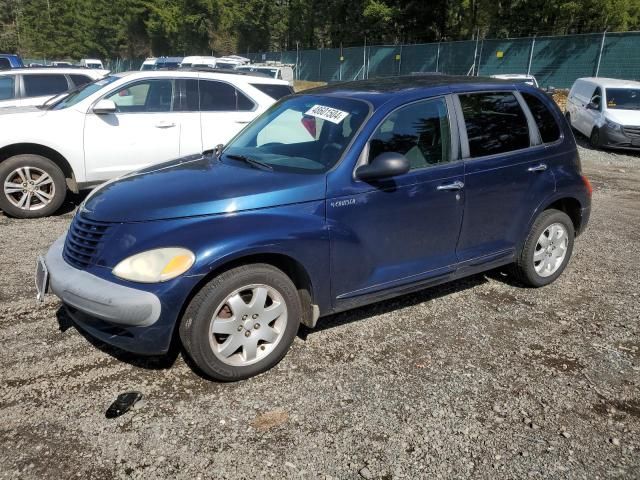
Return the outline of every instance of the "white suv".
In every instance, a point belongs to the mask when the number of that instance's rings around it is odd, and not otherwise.
[[[0,209],[12,216],[23,218],[43,217],[54,213],[63,203],[67,189],[75,192],[134,170],[182,156],[202,153],[228,141],[246,125],[272,105],[276,100],[294,92],[285,81],[230,73],[215,73],[191,71],[152,71],[111,75],[50,101],[41,108],[0,109]]]
[[[589,138],[592,146],[628,149],[640,149],[640,82],[635,81],[604,78],[580,78],[573,84],[567,100],[566,117],[571,126],[581,133]]]
[[[106,70],[75,68],[24,68],[8,70],[0,72],[0,107],[29,106],[36,106],[41,105],[52,96],[86,84],[103,77],[110,72]]]

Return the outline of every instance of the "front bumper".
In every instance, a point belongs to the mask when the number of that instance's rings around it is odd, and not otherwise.
[[[46,255],[45,260],[50,276],[50,290],[66,304],[93,317],[104,321],[126,326],[148,326],[154,324],[160,316],[161,310],[161,303],[157,296],[149,292],[138,290],[113,283],[71,266],[62,258],[65,236],[62,236],[52,245]]]
[[[49,274],[49,290],[62,300],[70,317],[79,328],[100,341],[133,353],[144,355],[157,355],[166,353],[169,349],[177,316],[177,312],[165,303],[154,293],[120,285],[69,265],[62,256],[65,237],[63,234],[50,248],[45,257],[45,261]],[[175,298],[168,298],[169,305],[175,304]]]
[[[612,129],[606,126],[600,129],[600,143],[602,147],[619,149],[640,150],[640,138],[632,138],[626,135],[621,131]]]

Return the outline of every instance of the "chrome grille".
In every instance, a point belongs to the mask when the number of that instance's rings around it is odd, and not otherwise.
[[[630,137],[633,138],[640,138],[640,126],[624,126],[623,129],[625,134]]]
[[[100,249],[103,238],[110,226],[108,223],[92,221],[82,217],[78,213],[74,218],[68,231],[63,251],[63,258],[70,264],[78,268],[85,268],[94,262],[96,256]]]

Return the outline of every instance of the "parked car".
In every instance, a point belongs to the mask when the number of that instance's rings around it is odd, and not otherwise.
[[[22,106],[40,106],[51,97],[94,81],[105,76],[109,72],[105,70],[92,70],[72,68],[31,68],[15,69],[0,72],[0,108]]]
[[[237,70],[242,71],[256,73],[261,73],[271,77],[271,78],[282,79],[293,85],[294,78],[293,69],[290,65],[274,64],[254,64],[250,65],[241,65],[236,67]]]
[[[40,298],[48,288],[61,299],[79,328],[107,343],[141,354],[160,354],[168,350],[175,328],[188,355],[203,373],[219,380],[238,380],[266,371],[284,356],[301,324],[314,328],[319,317],[510,264],[522,282],[533,287],[547,286],[559,277],[571,258],[575,236],[585,229],[590,215],[591,187],[582,173],[574,137],[557,106],[542,91],[523,84],[512,85],[469,77],[426,76],[391,78],[340,84],[285,98],[248,126],[220,151],[188,157],[127,175],[93,191],[79,209],[66,235],[58,239],[38,263],[37,282]]]
[[[14,68],[23,68],[24,65],[20,56],[15,54],[0,54],[0,70],[6,70]]]
[[[538,83],[536,79],[533,75],[525,74],[497,74],[495,75],[491,75],[491,78],[501,79],[506,80],[510,80],[521,83],[525,83],[533,86],[538,87]]]
[[[0,109],[0,185],[4,186],[0,199],[0,209],[12,216],[23,218],[43,217],[54,213],[63,202],[68,188],[75,192],[128,172],[185,155],[198,154],[227,142],[247,124],[270,107],[285,89],[288,95],[293,90],[283,81],[248,76],[203,72],[173,71],[169,72],[139,72],[111,75],[50,101],[42,108]],[[82,70],[88,74],[94,70]]]
[[[640,82],[635,81],[604,78],[579,78],[573,85],[569,93],[566,108],[566,119],[572,127],[587,137],[593,147],[605,147],[625,149],[640,149]]]
[[[84,58],[86,59],[81,59],[80,64],[81,67],[85,67],[85,68],[102,70],[104,69],[102,61],[98,59],[92,59]]]
[[[152,57],[145,60],[141,66],[140,71],[157,70],[173,70],[178,69],[183,59],[182,57],[164,57],[154,58]]]
[[[56,67],[67,67],[69,68],[74,67],[74,64],[68,61],[53,61],[51,64],[51,66]]]
[[[180,65],[180,68],[205,67],[214,68],[216,67],[216,58],[211,56],[188,56],[183,59]]]

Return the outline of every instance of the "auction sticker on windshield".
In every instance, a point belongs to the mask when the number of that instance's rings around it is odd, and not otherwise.
[[[325,106],[319,105],[315,105],[304,114],[315,117],[332,122],[332,123],[337,124],[341,123],[349,114],[349,112],[342,111],[337,109]]]

